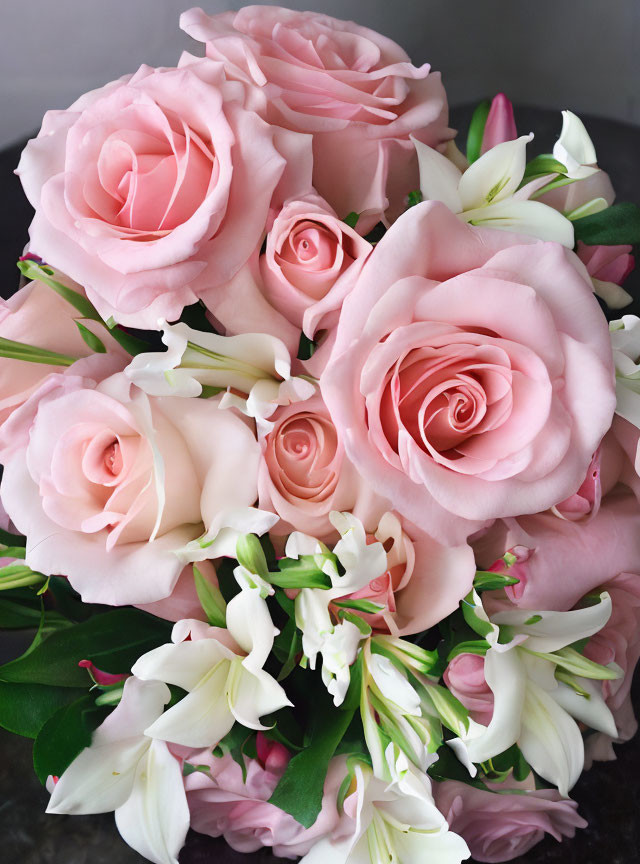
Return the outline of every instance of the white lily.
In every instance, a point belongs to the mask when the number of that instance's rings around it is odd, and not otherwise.
[[[474,722],[466,733],[448,743],[474,775],[476,769],[469,763],[481,763],[497,755],[517,742],[525,759],[540,776],[557,786],[565,797],[580,775],[584,765],[584,744],[576,719],[615,738],[616,730],[614,719],[602,696],[601,690],[590,683],[589,677],[618,678],[618,670],[593,665],[569,646],[596,633],[603,628],[611,614],[611,600],[607,593],[600,594],[600,603],[583,609],[565,612],[512,609],[498,613],[489,619],[478,596],[474,591],[472,604],[466,599],[467,609],[490,646],[485,658],[485,680],[495,696],[493,715],[488,728]]]
[[[534,187],[518,190],[525,173],[526,163],[526,145],[534,137],[530,134],[511,141],[503,142],[490,149],[463,172],[450,160],[436,150],[413,138],[419,162],[421,192],[424,200],[439,200],[463,220],[471,224],[522,233],[548,241],[556,241],[571,249],[574,245],[574,231],[571,222],[562,214],[541,202],[529,200],[526,196],[536,191]]]
[[[393,764],[394,781],[390,784],[375,777],[369,767],[360,763],[355,766],[353,782],[355,788],[345,802],[344,831],[341,825],[334,834],[338,839],[334,840],[327,838],[320,840],[302,860],[300,864],[380,864],[423,864],[426,860],[440,864],[458,864],[470,856],[467,845],[460,836],[450,831],[444,818],[435,805],[428,776],[415,768],[390,744],[387,755]],[[353,829],[347,834],[347,826]]]
[[[278,522],[279,517],[273,513],[252,507],[226,509],[218,513],[206,532],[198,538],[189,542],[175,551],[176,556],[186,564],[222,557],[230,557],[235,558],[238,539],[247,534],[264,535]]]
[[[624,315],[621,319],[610,322],[609,327],[614,361],[616,372],[616,413],[635,426],[640,429],[640,318],[634,315]],[[640,469],[640,444],[635,459],[636,470]]]
[[[567,168],[566,174],[569,178],[577,180],[586,178],[600,170],[596,167],[597,159],[594,145],[581,119],[575,114],[568,110],[562,110],[563,123],[561,133],[553,148],[553,156]]]
[[[150,395],[197,397],[212,391],[223,392],[219,408],[235,407],[243,413],[255,419],[262,432],[269,432],[273,425],[267,421],[278,406],[309,399],[315,391],[315,385],[309,379],[291,376],[291,360],[288,350],[281,340],[263,333],[256,333],[225,336],[194,330],[183,323],[173,325],[160,321],[163,332],[162,340],[169,350],[136,355],[125,371],[128,377],[139,387]]]
[[[65,771],[55,785],[47,809],[48,813],[81,815],[115,811],[116,825],[124,840],[141,855],[156,864],[178,864],[178,854],[184,843],[190,820],[182,776],[181,764],[169,751],[165,741],[150,738],[143,731],[159,717],[170,698],[170,690],[160,682],[144,682],[130,677],[125,683],[122,699],[116,708],[93,734],[91,745],[82,751]]]
[[[361,522],[350,513],[339,513],[334,511],[330,515],[331,522],[341,535],[331,554],[327,554],[326,547],[314,538],[295,531],[287,540],[286,557],[296,559],[304,554],[315,555],[320,568],[330,577],[332,584],[330,589],[303,588],[295,599],[296,624],[303,634],[303,649],[311,668],[315,670],[318,653],[323,656],[323,679],[337,706],[344,701],[350,678],[349,668],[356,659],[359,641],[367,635],[349,620],[334,624],[329,609],[332,601],[361,589],[387,571],[387,557],[383,545],[379,542],[367,544],[366,532]],[[346,571],[341,576],[335,563],[336,559]]]
[[[191,747],[214,747],[229,732],[236,721],[252,729],[265,729],[259,718],[291,704],[281,686],[263,668],[278,632],[273,625],[266,603],[257,590],[243,590],[227,604],[226,615],[228,634],[238,647],[238,651],[225,643],[226,631],[209,627],[204,637],[185,641],[191,626],[202,628],[201,622],[180,621],[175,625],[172,635],[173,643],[163,645],[142,656],[132,668],[133,674],[144,680],[157,680],[176,685],[188,691],[187,695],[152,723],[145,731],[149,736]]]

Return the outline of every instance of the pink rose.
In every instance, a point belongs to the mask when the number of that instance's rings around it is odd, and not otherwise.
[[[135,604],[141,609],[166,620],[175,622],[186,619],[207,622],[207,617],[203,609],[196,590],[193,569],[193,565],[187,565],[181,572],[170,595],[167,597],[148,604]],[[218,581],[214,565],[211,561],[205,560],[197,563],[198,570],[208,583],[218,588]]]
[[[65,574],[84,601],[115,605],[146,604],[170,596],[185,565],[177,553],[188,542],[198,537],[229,509],[250,507],[255,501],[259,447],[249,426],[236,413],[218,409],[218,400],[148,397],[120,373],[91,388],[86,379],[52,375],[53,383],[14,412],[8,423],[24,421],[22,433],[15,429],[2,483],[2,501],[16,527],[27,536],[26,561],[35,571]]]
[[[444,681],[451,692],[470,712],[472,719],[488,727],[493,714],[494,698],[493,692],[485,680],[484,667],[484,657],[476,654],[462,653],[452,659],[444,673]]]
[[[80,316],[76,310],[49,287],[37,281],[28,283],[6,300],[0,300],[0,338],[26,343],[73,358],[85,358],[93,353],[83,339],[75,322]],[[49,374],[65,372],[65,365],[50,365],[0,357],[0,424],[7,420],[13,410],[22,404]],[[124,359],[126,355],[109,335],[105,328],[95,322],[83,319],[81,323],[97,336],[110,351]],[[80,288],[60,274],[54,277],[75,290]]]
[[[533,241],[505,232],[463,225],[442,203],[428,202],[409,209],[379,242],[344,304],[332,355],[321,379],[322,395],[354,466],[397,511],[421,529],[449,543],[458,543],[495,517],[540,511],[571,495],[579,486],[600,440],[611,424],[615,403],[612,358],[607,324],[594,297],[584,269],[573,253],[556,244]]]
[[[362,214],[357,229],[365,234],[386,214],[392,219],[405,209],[406,195],[419,185],[417,159],[410,135],[435,148],[454,135],[448,127],[448,111],[445,92],[438,73],[429,74],[428,63],[418,68],[412,65],[406,53],[394,42],[367,28],[312,12],[300,12],[272,6],[252,6],[210,17],[199,7],[182,14],[181,26],[191,37],[206,43],[207,58],[224,63],[226,76],[245,84],[253,107],[272,124],[313,135],[313,185],[343,219],[352,211]]]
[[[177,319],[184,306],[195,302],[202,292],[230,280],[260,242],[274,193],[283,176],[286,155],[292,154],[291,133],[270,127],[255,114],[241,107],[242,92],[225,84],[222,69],[205,61],[185,69],[154,69],[144,66],[136,73],[83,96],[66,111],[47,112],[39,135],[27,145],[18,169],[26,194],[37,212],[30,228],[31,248],[85,286],[88,295],[103,317],[136,327],[157,328],[159,318]],[[308,191],[310,180],[299,149],[287,170],[299,177],[286,183],[286,195]]]
[[[403,636],[424,632],[457,609],[460,601],[471,591],[476,571],[473,553],[468,545],[446,546],[409,524],[402,524],[395,514],[387,512],[381,517],[373,534],[369,536],[370,542],[380,541],[386,550],[388,567],[386,572],[358,591],[348,595],[343,599],[372,601],[386,608],[377,613],[361,615],[375,631],[399,636]]]
[[[635,268],[635,260],[632,252],[634,248],[630,245],[616,245],[612,246],[594,245],[589,246],[579,241],[577,247],[577,254],[586,266],[590,276],[601,281],[614,283],[621,286]]]
[[[320,396],[315,396],[310,399],[278,409],[271,419],[275,426],[261,441],[262,453],[258,483],[260,508],[277,513],[283,522],[275,527],[275,533],[289,533],[293,529],[322,539],[337,534],[328,517],[332,510],[350,510],[366,524],[380,516],[385,508],[383,503],[361,479],[345,455],[343,445]]]
[[[268,802],[286,766],[289,756],[280,745],[268,746],[259,743],[262,736],[258,735],[258,759],[245,758],[247,774],[244,782],[241,768],[229,754],[219,758],[213,756],[209,750],[196,751],[187,756],[187,762],[196,765],[206,765],[209,770],[192,772],[185,779],[185,786],[191,817],[191,827],[196,831],[215,837],[223,836],[228,844],[238,852],[252,853],[264,846],[271,848],[276,856],[290,858],[305,855],[317,841],[332,831],[338,822],[337,801],[338,788],[345,774],[344,760],[336,759],[331,763],[325,786],[322,810],[313,826],[306,830],[288,814]]]
[[[309,196],[305,199],[288,201],[278,215],[268,235],[265,253],[259,261],[266,296],[272,305],[312,340],[318,329],[325,329],[331,323],[336,323],[342,303],[358,275],[372,247],[355,230],[339,220],[332,209],[317,196]]]
[[[585,649],[585,655],[596,662],[604,665],[614,662],[623,670],[624,676],[616,680],[602,682],[605,699],[614,716],[619,737],[615,740],[622,742],[630,740],[636,733],[638,726],[634,713],[630,693],[634,672],[640,657],[640,572],[623,572],[602,583],[602,589],[609,592],[612,602],[612,614],[604,628],[590,639]],[[587,739],[592,756],[599,759],[615,759],[609,737],[599,732]]]
[[[450,830],[462,836],[467,843],[474,859],[480,862],[500,862],[512,860],[524,854],[541,841],[547,832],[559,842],[565,837],[573,838],[577,828],[587,828],[587,822],[578,815],[576,802],[561,797],[555,789],[519,791],[509,794],[501,794],[476,788],[467,784],[456,781],[445,781],[433,786],[437,805],[449,823]],[[495,784],[494,788],[506,791],[506,784]]]

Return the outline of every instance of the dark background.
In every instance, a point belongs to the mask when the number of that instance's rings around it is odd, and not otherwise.
[[[31,741],[0,731],[0,859],[8,864],[142,864],[143,859],[120,840],[111,814],[77,817],[47,816],[45,812],[48,796],[33,772],[31,761]],[[584,774],[571,794],[579,804],[582,816],[589,822],[589,827],[561,845],[548,838],[519,860],[520,864],[601,864],[632,864],[640,859],[640,739],[617,748],[618,760],[612,763],[600,763]],[[28,239],[27,230],[32,212],[13,173],[23,143],[0,153],[0,293],[7,298],[17,287],[16,261]],[[608,120],[585,118],[602,166],[609,170],[619,199],[640,202],[640,128]],[[266,851],[248,856],[234,852],[222,841],[191,833],[179,861],[183,864],[270,864],[277,860]],[[560,129],[560,116],[555,112],[529,108],[515,109],[519,133],[536,132],[533,152],[549,152]],[[0,633],[0,659],[1,663],[21,653],[30,641],[27,634],[14,635]],[[461,129],[463,142],[471,111],[470,106],[452,111],[452,125]],[[640,268],[632,274],[625,287],[640,300]],[[636,713],[640,712],[640,688],[636,681],[635,694]],[[639,301],[622,312],[640,311]]]

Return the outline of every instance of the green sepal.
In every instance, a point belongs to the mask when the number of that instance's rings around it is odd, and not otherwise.
[[[226,627],[226,603],[218,587],[206,580],[198,568],[196,564],[193,564],[193,572],[195,587],[199,601],[210,625],[223,628]]]
[[[540,154],[529,161],[526,166],[521,186],[526,184],[539,177],[554,174],[566,175],[568,168],[551,154]]]
[[[484,656],[490,647],[489,643],[484,639],[480,640],[477,640],[462,642],[457,645],[451,650],[447,656],[447,663],[451,662],[455,657],[461,654],[472,654]]]
[[[258,538],[255,534],[246,534],[239,537],[236,544],[236,557],[241,566],[245,568],[248,572],[257,575],[266,581],[270,581],[268,566],[265,554]]]
[[[510,576],[506,574],[497,573],[492,571],[486,571],[478,570],[474,579],[474,587],[478,593],[491,590],[498,590],[516,584],[520,581],[517,577]]]
[[[82,338],[89,348],[96,353],[106,353],[107,350],[103,342],[90,330],[78,320],[76,318],[75,323]]]
[[[356,225],[359,220],[359,214],[352,210],[342,221],[350,228],[355,229]]]
[[[365,614],[376,614],[384,610],[387,607],[367,600],[337,600],[333,601],[333,605],[339,608],[347,609]]]
[[[466,155],[470,165],[480,157],[484,132],[490,109],[490,103],[487,99],[478,104],[473,113],[468,132],[466,150]]]
[[[303,555],[296,559],[283,558],[278,561],[279,573],[269,573],[266,578],[272,584],[283,589],[310,588],[328,589],[332,587],[332,579],[319,568],[313,555]]]
[[[461,602],[460,606],[465,620],[469,627],[480,636],[484,638],[488,635],[493,632],[493,628],[491,624],[485,621],[478,616],[476,612],[476,606],[473,600],[473,594],[471,591]]]
[[[422,193],[420,189],[410,191],[407,197],[407,209],[422,203],[423,199]]]

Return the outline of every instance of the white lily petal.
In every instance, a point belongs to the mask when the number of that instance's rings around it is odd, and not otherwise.
[[[377,654],[372,654],[369,664],[369,669],[376,685],[385,700],[392,702],[401,709],[404,714],[409,714],[413,716],[421,716],[421,701],[419,696],[408,680],[387,657]]]
[[[557,242],[570,249],[575,245],[573,225],[563,214],[539,201],[519,200],[511,199],[475,209],[465,211],[460,217],[470,224],[519,233],[546,241]],[[488,155],[493,151],[488,151]]]
[[[165,743],[160,741],[152,741],[144,758],[140,760],[136,774],[131,795],[115,812],[116,825],[123,839],[134,849],[154,864],[178,864],[178,854],[184,844],[190,821],[180,762],[170,753]]]
[[[462,203],[458,190],[462,174],[458,167],[449,159],[436,150],[421,142],[411,136],[418,158],[420,182],[420,190],[424,200],[440,201],[446,205],[452,212],[457,213],[462,210]]]
[[[189,747],[214,747],[232,728],[234,720],[226,699],[226,687],[231,665],[228,661],[222,661],[208,673],[194,689],[162,715],[146,731],[150,737]]]
[[[134,737],[122,741],[90,746],[82,751],[61,776],[55,786],[47,808],[47,813],[81,815],[113,811],[127,800],[131,793],[138,763],[145,753],[150,743],[148,738]]]
[[[262,730],[266,728],[261,722],[260,718],[273,713],[284,707],[292,705],[283,688],[273,677],[263,670],[250,671],[244,667],[238,678],[232,694],[230,694],[230,708],[235,719],[243,725],[251,729]]]
[[[475,161],[461,177],[459,188],[463,211],[472,210],[502,201],[515,193],[524,175],[526,163],[526,146],[533,138],[533,133],[511,141],[503,142],[492,148]]]
[[[296,625],[303,633],[303,650],[309,661],[311,669],[315,669],[316,658],[322,649],[325,637],[334,628],[329,611],[329,592],[321,589],[301,589],[295,600],[295,609]]]
[[[239,536],[250,533],[260,536],[266,533],[279,521],[279,517],[271,512],[260,510],[254,507],[239,507],[226,510],[219,513],[203,536],[174,551],[177,558],[185,564],[221,557],[228,557],[235,558],[237,541]]]
[[[577,115],[570,111],[562,110],[563,124],[560,136],[553,149],[553,156],[567,167],[569,177],[574,176],[581,166],[595,165],[597,161],[595,148],[583,123]]]
[[[275,637],[279,631],[274,627],[266,601],[260,596],[260,592],[255,589],[242,590],[228,603],[226,613],[227,630],[239,646],[249,655],[245,662],[248,668],[261,669],[270,653]]]
[[[557,689],[551,694],[554,700],[574,718],[584,723],[590,728],[604,733],[615,739],[618,735],[614,718],[603,697],[601,683],[578,677],[579,686],[588,692],[588,698],[579,694],[571,687],[563,683],[559,683]]]
[[[387,568],[386,552],[382,544],[378,542],[368,544],[365,530],[361,522],[351,514],[332,511],[329,520],[342,536],[333,551],[346,571],[344,576],[337,576],[333,579],[334,589],[331,596],[336,597],[359,590],[386,572]]]
[[[570,715],[554,701],[551,695],[530,681],[527,686],[524,708],[522,715],[522,732],[517,742],[525,759],[540,776],[557,786],[561,796],[566,797],[580,775],[584,765],[584,746],[582,736],[576,723]]]
[[[485,659],[485,680],[494,694],[494,706],[493,715],[489,725],[479,737],[463,737],[469,759],[475,763],[480,763],[501,753],[517,741],[521,730],[521,717],[525,701],[526,683],[526,672],[516,649],[505,652],[499,652],[492,648],[487,653]],[[474,726],[474,736],[478,732]]]
[[[619,285],[613,282],[603,281],[592,277],[592,280],[594,293],[604,301],[610,309],[620,309],[629,305],[632,301],[632,296]]]
[[[143,680],[163,681],[180,687],[186,690],[191,690],[221,661],[233,656],[230,651],[214,639],[205,638],[194,641],[187,641],[176,644],[170,643],[162,645],[142,656],[134,665],[132,669],[134,675]]]
[[[610,618],[612,608],[610,595],[604,591],[600,596],[600,602],[592,606],[567,612],[558,612],[552,611],[534,612],[530,610],[515,609],[497,613],[491,618],[495,624],[512,626],[520,633],[528,636],[525,646],[528,650],[544,653],[551,653],[575,642],[593,635],[602,629]],[[541,619],[527,625],[526,621],[541,615]]]
[[[322,548],[318,540],[315,538],[300,532],[292,532],[289,536],[285,548],[285,556],[288,558],[297,559],[303,555],[313,555],[322,553]]]

